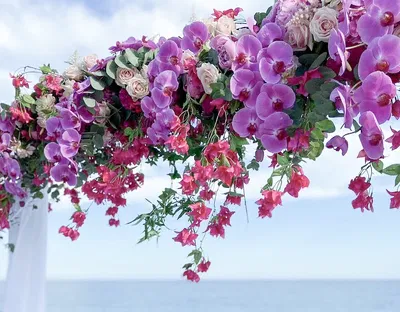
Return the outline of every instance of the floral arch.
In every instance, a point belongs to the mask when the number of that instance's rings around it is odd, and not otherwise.
[[[103,58],[91,55],[81,59],[75,58],[62,75],[46,64],[39,68],[27,67],[11,76],[16,99],[11,105],[1,104],[0,183],[0,230],[9,229],[13,204],[23,207],[27,199],[40,199],[49,196],[57,201],[63,194],[69,196],[75,209],[69,225],[61,227],[59,233],[73,240],[77,240],[87,212],[80,207],[80,198],[84,195],[97,204],[106,203],[110,205],[105,213],[111,226],[120,226],[118,211],[127,204],[124,194],[138,189],[145,181],[145,175],[137,170],[140,163],[155,165],[160,159],[172,167],[170,178],[179,182],[179,189],[166,188],[148,213],[140,214],[132,223],[142,225],[144,230],[140,242],[159,236],[169,218],[187,218],[187,227],[177,232],[174,241],[188,247],[190,262],[183,266],[183,276],[197,283],[211,265],[202,246],[206,235],[224,238],[236,205],[241,205],[245,199],[245,186],[251,183],[251,170],[257,170],[267,152],[273,171],[260,192],[258,216],[271,218],[274,210],[287,196],[298,197],[301,190],[311,184],[301,166],[305,160],[317,160],[325,148],[334,149],[346,157],[348,147],[347,136],[358,136],[361,144],[359,157],[365,158],[365,165],[349,184],[349,189],[355,193],[351,204],[354,209],[373,211],[373,196],[371,182],[372,174],[386,174],[394,177],[394,188],[388,191],[391,208],[400,208],[400,164],[384,165],[385,148],[395,150],[400,146],[400,134],[394,127],[392,136],[385,138],[380,125],[388,123],[395,125],[400,115],[400,101],[396,92],[396,84],[400,82],[400,1],[382,0],[290,0],[278,0],[273,7],[246,20],[242,18],[240,8],[214,12],[211,18],[186,25],[181,36],[154,40],[129,38],[110,47],[110,56]],[[343,136],[337,135],[333,118],[349,131]],[[26,74],[38,71],[41,76],[37,82],[27,81]],[[249,144],[257,147],[251,161],[246,161]],[[225,203],[217,207],[214,202],[217,194],[224,194]]]

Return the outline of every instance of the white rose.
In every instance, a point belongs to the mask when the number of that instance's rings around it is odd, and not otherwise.
[[[217,68],[212,64],[207,63],[203,63],[198,69],[197,67],[197,74],[201,82],[203,87],[206,94],[211,94],[212,90],[211,86],[210,85],[217,82],[220,75],[220,74]]]
[[[230,35],[236,30],[236,26],[234,20],[235,19],[230,18],[227,16],[223,15],[218,19],[216,27],[216,32],[217,34]]]
[[[214,18],[211,18],[210,16],[210,18],[203,20],[203,22],[207,27],[210,34],[210,35],[214,36],[216,32],[217,22],[214,21]]]
[[[310,23],[310,31],[313,35],[315,41],[320,42],[320,41],[327,42],[329,41],[330,34],[332,29],[336,28],[338,24],[337,15],[337,11],[331,8],[327,7],[322,7],[317,10],[312,19]]]
[[[74,81],[69,79],[67,79],[62,86],[64,90],[63,95],[65,97],[69,97],[74,91],[73,86],[74,88]]]
[[[95,54],[91,54],[84,57],[83,62],[87,70],[89,70],[97,64],[98,56]]]
[[[65,70],[64,75],[70,79],[77,81],[80,81],[83,77],[83,73],[81,69],[75,64],[74,64],[70,66]]]
[[[126,89],[128,93],[132,98],[135,102],[142,98],[149,94],[149,80],[140,75],[135,76],[135,77],[128,81]]]
[[[120,66],[117,70],[116,75],[116,83],[120,86],[122,87],[128,84],[129,81],[137,75],[139,74],[139,71],[135,68],[136,69],[132,69],[120,68]]]

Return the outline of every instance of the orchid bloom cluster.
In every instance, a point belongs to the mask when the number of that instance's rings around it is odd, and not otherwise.
[[[110,226],[120,226],[119,209],[127,205],[126,194],[141,187],[145,181],[140,164],[157,165],[158,161],[168,162],[172,171],[169,176],[178,182],[178,188],[166,188],[148,212],[139,215],[129,223],[143,225],[144,231],[140,242],[159,236],[169,219],[187,219],[187,226],[177,230],[173,241],[192,248],[182,276],[196,283],[211,264],[203,249],[205,236],[226,238],[235,206],[246,205],[245,188],[251,181],[250,170],[258,170],[266,152],[271,160],[272,173],[266,180],[257,202],[258,216],[271,218],[274,210],[288,195],[297,198],[301,190],[311,185],[300,164],[308,159],[316,160],[325,148],[337,150],[345,157],[348,150],[347,135],[358,135],[361,148],[359,155],[366,162],[357,176],[349,182],[349,189],[356,194],[351,206],[356,209],[373,211],[372,172],[394,176],[396,189],[387,191],[391,197],[390,208],[400,208],[400,163],[384,167],[385,141],[395,151],[400,145],[400,132],[392,127],[393,135],[385,139],[381,126],[400,118],[400,104],[395,87],[400,81],[400,2],[389,0],[278,0],[267,12],[255,13],[254,18],[244,19],[240,8],[214,12],[210,18],[188,24],[180,36],[155,40],[129,38],[110,47],[111,56],[102,59],[92,54],[80,60],[76,55],[62,75],[46,64],[38,69],[29,67],[11,76],[16,98],[11,105],[1,104],[0,133],[0,170],[2,177],[0,188],[0,230],[8,228],[12,215],[10,208],[13,202],[23,203],[27,196],[42,197],[45,189],[56,202],[62,194],[69,197],[75,208],[70,224],[62,226],[59,233],[73,240],[78,239],[89,208],[81,209],[80,200],[84,195],[97,204],[107,205],[106,214]],[[30,72],[39,72],[41,76],[36,84],[26,80]],[[345,135],[337,135],[333,118],[348,131]],[[256,146],[255,155],[248,155],[247,145]],[[25,90],[33,86],[33,93]],[[217,197],[223,195],[222,203]]]

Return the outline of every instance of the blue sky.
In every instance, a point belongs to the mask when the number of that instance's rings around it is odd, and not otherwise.
[[[362,161],[355,159],[360,147],[356,137],[350,139],[349,157],[344,157],[333,151],[326,151],[319,161],[307,164],[304,169],[311,181],[311,187],[302,193],[299,200],[284,198],[284,205],[276,209],[272,219],[258,219],[256,206],[252,203],[257,199],[259,187],[263,185],[269,174],[266,164],[262,170],[252,176],[253,181],[247,191],[249,204],[250,223],[246,222],[244,207],[238,208],[224,240],[208,237],[205,247],[212,263],[211,269],[206,278],[400,278],[400,249],[398,245],[400,212],[389,210],[389,198],[384,190],[393,186],[392,179],[379,177],[375,179],[375,213],[362,213],[351,208],[353,193],[347,189],[348,181],[358,173]],[[22,65],[39,65],[49,62],[61,71],[65,68],[64,62],[76,50],[83,56],[91,53],[106,56],[107,48],[118,40],[123,40],[130,36],[163,34],[167,36],[180,34],[182,28],[190,18],[194,7],[197,17],[206,17],[212,12],[212,8],[223,9],[239,6],[244,1],[194,1],[190,2],[153,0],[149,1],[48,1],[7,0],[0,14],[0,46],[3,60],[0,64],[0,101],[10,102],[13,92],[7,75]],[[172,241],[173,232],[169,231],[158,241],[135,245],[141,233],[141,227],[123,226],[119,228],[109,228],[104,213],[107,207],[92,207],[86,223],[77,242],[72,242],[57,234],[58,228],[67,222],[73,210],[65,198],[59,205],[53,205],[54,210],[49,216],[49,236],[48,275],[50,279],[65,278],[87,278],[102,279],[125,278],[179,278],[189,250]],[[159,169],[143,167],[146,178],[144,189],[129,195],[128,205],[121,213],[122,222],[134,219],[138,212],[148,209],[144,198],[154,199],[155,190],[160,191],[170,182],[161,173],[168,173],[168,167]],[[266,10],[270,1],[256,1],[248,2],[243,8],[250,14],[258,10]],[[5,277],[7,253],[5,249],[0,249],[0,279]],[[171,222],[170,227],[177,230],[182,229],[182,224]],[[399,155],[393,154],[390,162],[399,161]]]

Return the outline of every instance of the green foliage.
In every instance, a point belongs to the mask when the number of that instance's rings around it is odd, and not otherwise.
[[[382,172],[383,173],[387,175],[395,176],[400,175],[400,164],[393,164],[383,169]]]
[[[106,68],[106,72],[109,77],[113,79],[117,78],[116,77],[116,72],[118,68],[118,67],[115,61],[113,60],[111,60],[107,63]]]

